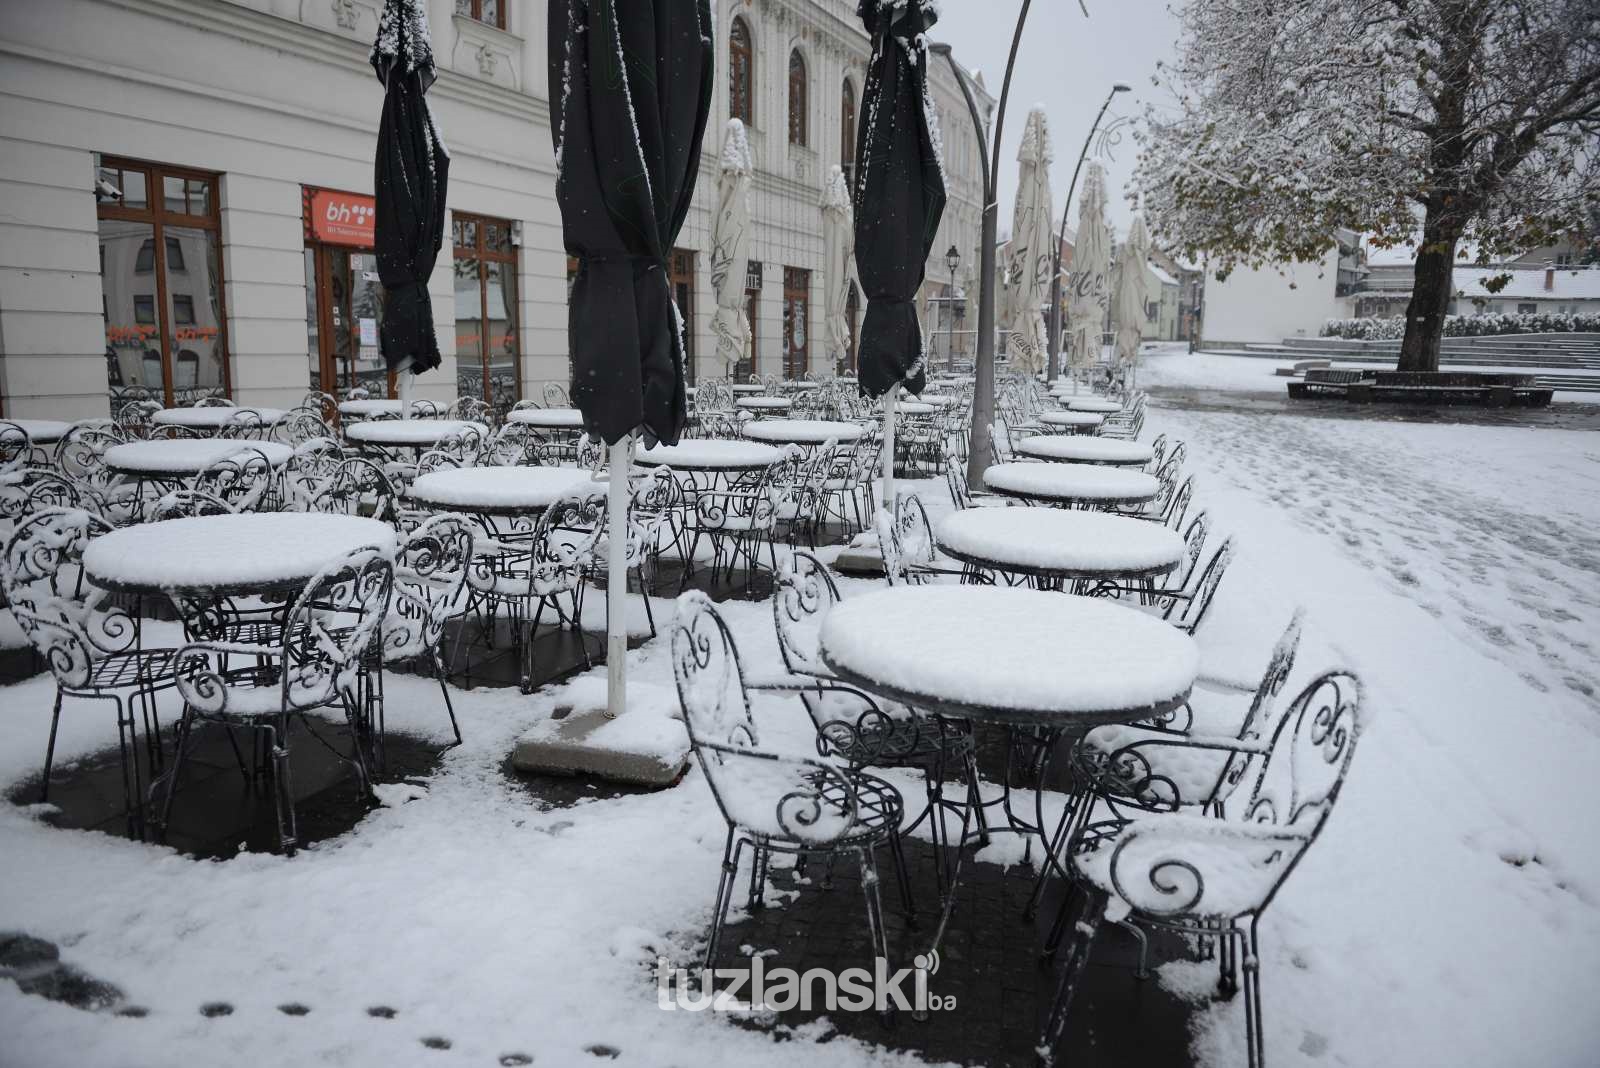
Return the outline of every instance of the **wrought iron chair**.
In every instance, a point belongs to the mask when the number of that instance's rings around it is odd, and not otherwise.
[[[114,422],[128,439],[142,439],[149,436],[154,425],[153,420],[154,414],[162,410],[161,404],[152,400],[133,400],[116,408]]]
[[[539,449],[543,443],[534,429],[525,424],[507,421],[491,437],[485,446],[480,462],[492,466],[538,466],[540,462]]]
[[[531,692],[534,684],[534,638],[546,607],[555,610],[559,621],[580,632],[581,591],[585,573],[593,558],[597,527],[604,525],[605,493],[598,487],[591,491],[565,495],[547,508],[527,538],[507,541],[485,537],[474,543],[478,561],[467,572],[467,612],[477,612],[487,639],[492,640],[499,610],[505,609],[523,662],[522,692]],[[457,629],[457,653],[465,636],[465,627]]]
[[[783,458],[764,469],[747,482],[702,489],[694,495],[693,535],[685,559],[692,560],[702,538],[708,539],[713,547],[712,581],[721,569],[730,581],[736,564],[742,556],[747,565],[747,585],[752,589],[761,545],[766,544],[774,576],[776,572],[775,550],[772,544],[783,486],[792,483],[801,461],[798,450],[790,450]],[[686,569],[684,579],[685,585],[690,575]]]
[[[51,467],[25,465],[0,472],[0,521],[7,524],[0,535],[8,537],[15,523],[31,513],[46,509],[81,509],[102,517],[104,504],[91,489],[67,478]]]
[[[873,518],[873,483],[877,476],[883,441],[880,429],[874,425],[847,450],[836,451],[823,485],[823,518],[838,518],[850,535],[865,530]]]
[[[376,724],[378,744],[375,748],[381,759],[384,734],[382,664],[427,659],[440,687],[455,740],[446,749],[462,743],[462,737],[448,687],[447,672],[440,650],[446,623],[465,611],[464,596],[469,571],[473,568],[474,523],[468,516],[452,513],[434,514],[409,533],[399,546],[395,560],[393,593],[381,625],[379,648],[368,652],[368,673],[377,683],[366,691],[377,700],[369,721]]]
[[[13,422],[0,420],[0,475],[18,469],[28,464],[32,458],[34,446],[29,435],[23,427]]]
[[[59,719],[65,697],[113,702],[116,712],[128,833],[138,837],[144,830],[142,773],[137,753],[136,703],[141,712],[152,769],[160,766],[160,729],[155,693],[172,687],[177,649],[140,649],[138,622],[105,591],[84,583],[80,559],[89,540],[112,529],[105,521],[82,510],[47,508],[22,518],[9,538],[0,575],[8,605],[19,626],[55,677],[56,691],[39,800],[47,802]]]
[[[193,406],[197,408],[221,407],[228,408],[235,407],[234,403],[226,397],[216,394],[208,394],[195,400]]]
[[[544,406],[548,408],[563,408],[572,406],[567,388],[560,383],[554,381],[545,383],[542,389],[542,394],[544,401]]]
[[[102,516],[118,526],[141,519],[140,503],[135,486],[107,468],[103,457],[108,450],[129,440],[121,428],[107,420],[84,420],[72,425],[55,446],[53,464],[61,474],[94,493],[103,504]]]
[[[1259,920],[1328,821],[1348,770],[1361,727],[1361,685],[1353,674],[1334,670],[1315,679],[1295,698],[1265,745],[1258,741],[1173,739],[1161,744],[1215,748],[1243,761],[1240,777],[1251,780],[1249,792],[1230,804],[1225,818],[1184,813],[1150,813],[1089,823],[1074,845],[1067,867],[1075,889],[1056,925],[1070,936],[1048,1023],[1040,1040],[1041,1058],[1048,1065],[1063,1032],[1077,982],[1088,959],[1101,920],[1105,915],[1223,942],[1221,993],[1228,997],[1237,987],[1232,967],[1242,964],[1248,1064],[1257,1068],[1264,1062]]]
[[[390,602],[395,566],[387,553],[373,546],[354,551],[312,578],[285,614],[276,644],[214,641],[191,642],[178,651],[178,687],[185,704],[173,766],[164,777],[166,788],[160,823],[165,829],[195,722],[201,719],[254,730],[270,758],[279,847],[292,856],[298,842],[290,769],[290,719],[297,716],[310,727],[304,713],[329,705],[341,705],[354,738],[352,755],[344,758],[357,772],[363,793],[370,781],[363,750],[359,683],[365,655],[376,640]]]
[[[902,835],[910,833],[929,817],[941,889],[947,887],[944,820],[930,817],[944,807],[960,807],[943,799],[945,770],[959,767],[965,772],[969,803],[974,805],[981,825],[984,820],[982,806],[976,804],[977,773],[973,735],[968,725],[894,703],[882,703],[838,679],[821,659],[817,636],[827,614],[842,598],[832,577],[813,554],[800,549],[782,566],[772,605],[779,650],[786,670],[799,684],[794,686],[816,728],[818,755],[847,762],[852,767],[903,767],[922,771],[928,804]]]
[[[445,411],[445,418],[488,424],[490,416],[490,407],[480,396],[464,395],[458,397]]]
[[[1206,616],[1217,589],[1231,561],[1233,553],[1233,538],[1227,538],[1211,557],[1204,568],[1196,572],[1191,568],[1188,582],[1180,590],[1158,591],[1151,600],[1160,608],[1162,617],[1190,634],[1196,631]]]
[[[972,490],[967,474],[966,461],[953,448],[947,445],[944,454],[943,460],[946,483],[955,507],[959,510],[975,507],[1011,507],[1014,499],[985,490]]]
[[[837,441],[831,439],[800,458],[790,470],[791,480],[777,487],[779,493],[777,523],[788,545],[793,548],[802,537],[806,544],[815,549],[824,515],[825,488],[833,463],[833,457],[838,447]]]
[[[375,462],[359,457],[347,457],[339,463],[330,477],[320,482],[301,496],[303,510],[332,514],[343,514],[369,517],[396,524],[400,516],[400,498],[392,482]]]
[[[238,452],[211,463],[196,476],[190,488],[226,501],[233,512],[274,511],[282,502],[280,474],[262,450],[246,446]]]
[[[216,437],[228,439],[261,439],[266,437],[270,428],[264,422],[257,411],[247,408],[239,408],[228,415],[216,432]]]
[[[298,447],[310,441],[322,439],[336,440],[337,434],[332,424],[324,417],[321,407],[303,405],[290,410],[271,427],[271,437],[289,446]]]
[[[917,495],[907,494],[898,497],[893,519],[881,508],[876,516],[880,552],[884,561],[886,578],[890,586],[925,584],[940,575],[961,575],[962,568],[950,566],[948,561],[941,562],[925,509]]]
[[[320,493],[323,486],[336,476],[340,466],[348,457],[344,449],[331,437],[309,439],[296,446],[294,453],[285,465],[284,476],[286,505],[295,510],[311,510],[310,501]]]
[[[734,638],[708,597],[696,590],[680,596],[672,643],[675,678],[691,746],[728,827],[713,918],[705,959],[707,968],[714,967],[743,849],[752,849],[751,908],[761,907],[772,853],[830,857],[852,853],[859,865],[874,955],[888,960],[875,850],[889,846],[907,909],[911,903],[899,833],[905,807],[897,790],[887,782],[846,765],[762,748]]]

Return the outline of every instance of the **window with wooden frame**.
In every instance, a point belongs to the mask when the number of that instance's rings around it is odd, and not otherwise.
[[[507,20],[507,10],[510,0],[456,0],[454,13],[503,30],[508,29]]]
[[[131,399],[151,399],[168,406],[191,404],[206,396],[227,395],[231,387],[222,265],[218,175],[189,168],[97,155],[95,165],[107,370],[113,410]]]
[[[786,378],[799,380],[809,368],[808,352],[809,300],[811,277],[811,270],[785,266],[784,271],[783,355],[783,373]]]
[[[461,396],[481,397],[496,412],[508,411],[520,398],[520,341],[516,254],[512,221],[457,212],[452,215],[453,261],[458,389]]]
[[[684,343],[684,361],[687,383],[691,385],[696,382],[696,364],[694,355],[695,273],[695,251],[687,249],[672,248],[669,259],[669,278],[674,300],[682,321],[682,335]]]
[[[843,82],[841,92],[841,165],[847,180],[853,183],[855,160],[856,127],[857,123],[856,96],[852,81],[847,77]]]
[[[806,63],[799,50],[795,49],[790,54],[788,66],[788,121],[789,143],[803,147],[808,145],[808,81]]]
[[[747,126],[753,126],[754,72],[754,56],[753,39],[747,22],[741,16],[735,16],[732,20],[729,37],[729,117],[739,119]]]

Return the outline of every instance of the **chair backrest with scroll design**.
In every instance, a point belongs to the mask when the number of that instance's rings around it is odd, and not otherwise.
[[[36,511],[19,521],[7,542],[0,575],[10,609],[19,626],[64,688],[87,687],[95,662],[105,656],[132,651],[139,633],[135,619],[114,603],[106,592],[85,582],[80,561],[89,540],[112,530],[107,522],[80,509],[47,508]]]
[[[406,536],[398,550],[395,563],[394,589],[382,634],[384,659],[405,659],[433,652],[438,648],[446,622],[459,611],[469,569],[473,564],[474,523],[469,517],[449,512],[429,517]]]

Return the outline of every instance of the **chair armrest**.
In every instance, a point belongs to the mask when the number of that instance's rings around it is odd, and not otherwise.
[[[1194,915],[1229,918],[1261,909],[1311,838],[1305,833],[1272,825],[1233,822],[1191,815],[1154,815],[1131,820],[1118,836],[1109,860],[1110,883],[1120,901],[1138,912],[1155,916]]]
[[[736,825],[762,836],[790,839],[815,848],[828,845],[849,835],[858,823],[859,801],[855,787],[842,768],[820,759],[783,754],[754,747],[699,740],[693,744],[703,764],[717,763],[716,770],[707,774],[724,815]]]

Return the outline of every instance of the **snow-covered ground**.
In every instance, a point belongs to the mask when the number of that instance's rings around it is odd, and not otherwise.
[[[1165,409],[1153,404],[1146,433],[1188,440],[1197,501],[1240,548],[1200,637],[1208,673],[1256,675],[1295,604],[1310,612],[1295,682],[1336,663],[1355,669],[1366,683],[1365,728],[1339,809],[1262,922],[1267,1055],[1276,1065],[1594,1065],[1600,1042],[1592,995],[1600,980],[1600,852],[1588,786],[1600,767],[1600,667],[1590,643],[1600,630],[1600,436],[1571,431],[1425,425]],[[658,1011],[647,962],[657,949],[684,960],[708,922],[724,828],[697,769],[671,791],[545,811],[501,772],[510,745],[528,726],[596,685],[590,678],[528,697],[504,689],[456,695],[466,744],[450,752],[422,798],[377,811],[350,834],[287,859],[262,855],[198,864],[154,846],[49,828],[15,807],[0,805],[0,926],[57,941],[67,961],[117,985],[151,1013],[141,1020],[86,1013],[0,987],[0,1065],[331,1064],[487,1063],[515,1051],[556,1066],[586,1062],[591,1044],[621,1049],[619,1064],[915,1064],[914,1060],[838,1037],[821,1049],[813,1032],[782,1043],[706,1014]],[[0,786],[35,771],[45,744],[51,685],[42,678],[0,691]],[[666,633],[629,655],[635,713],[656,721],[676,706]],[[1199,1004],[1195,1052],[1209,1066],[1242,1064],[1243,1003]],[[442,737],[443,714],[433,683],[401,676],[390,683],[390,725]],[[769,604],[723,605],[747,662],[769,671],[778,663]],[[63,718],[62,752],[79,755],[115,742],[109,717],[80,706]],[[757,701],[764,736],[809,751],[809,722],[798,705]],[[1167,963],[1159,981],[1205,994],[1215,980],[1211,965]],[[915,486],[938,512],[949,507],[940,482]],[[227,1000],[233,1015],[202,1019],[199,1004]],[[422,1054],[419,1040],[447,1036],[451,1052]],[[1159,377],[1171,356],[1146,361],[1145,383]],[[289,1000],[311,1007],[309,1018],[277,1012]],[[392,1021],[366,1015],[375,1004],[399,1010]]]

